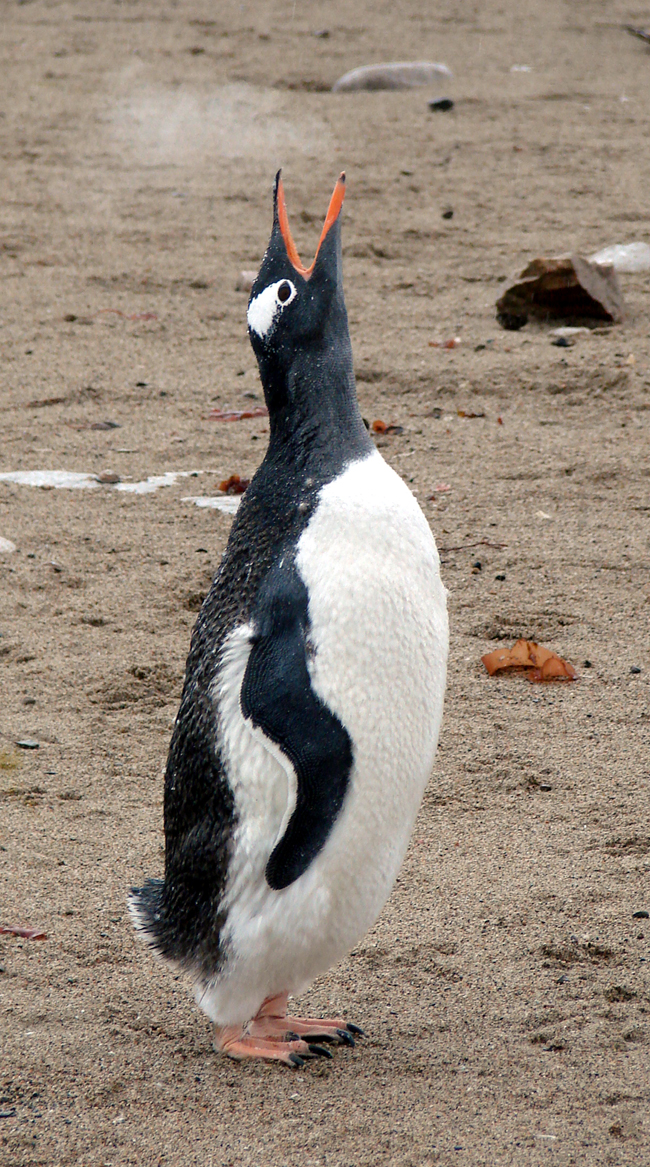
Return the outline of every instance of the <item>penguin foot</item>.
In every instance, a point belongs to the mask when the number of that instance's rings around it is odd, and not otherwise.
[[[255,1058],[278,1061],[296,1069],[302,1067],[306,1061],[319,1056],[332,1058],[329,1050],[319,1045],[298,1039],[289,1041],[276,1038],[265,1039],[260,1037],[253,1037],[239,1026],[221,1027],[214,1026],[213,1048],[236,1060]]]
[[[245,1027],[246,1033],[254,1037],[285,1042],[300,1039],[338,1045],[355,1046],[354,1037],[365,1035],[357,1025],[349,1024],[342,1018],[310,1018],[287,1016],[288,993],[265,999],[256,1016]]]
[[[341,1018],[316,1019],[287,1016],[288,994],[281,994],[265,1000],[254,1018],[243,1027],[238,1026],[214,1027],[213,1048],[235,1059],[256,1058],[279,1061],[298,1069],[309,1059],[318,1056],[332,1058],[327,1044],[355,1046],[354,1036],[363,1036],[363,1030]]]

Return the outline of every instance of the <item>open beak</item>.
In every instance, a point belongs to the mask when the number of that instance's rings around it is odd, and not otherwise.
[[[330,229],[337,219],[341,210],[345,194],[345,173],[341,174],[335,186],[330,202],[314,259],[310,266],[306,267],[302,264],[290,231],[283,186],[280,170],[276,178],[276,187],[275,198],[277,219],[284,242],[288,258],[297,272],[307,280],[311,276],[321,247]]]

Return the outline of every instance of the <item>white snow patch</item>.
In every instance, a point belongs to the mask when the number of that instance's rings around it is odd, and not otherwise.
[[[97,488],[99,484],[94,474],[71,472],[59,470],[34,471],[17,471],[0,473],[0,481],[36,487],[76,489],[90,489]]]
[[[214,509],[218,509],[225,513],[234,515],[238,509],[241,501],[241,496],[225,495],[220,496],[186,496],[180,500],[184,502],[192,502],[198,507]]]
[[[119,491],[138,494],[146,494],[155,492],[159,488],[174,485],[179,477],[187,477],[196,472],[188,471],[178,471],[176,472],[168,472],[164,474],[149,476],[146,480],[131,483],[121,482],[116,485],[115,489]]]

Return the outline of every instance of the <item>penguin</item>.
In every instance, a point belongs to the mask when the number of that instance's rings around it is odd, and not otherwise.
[[[214,1049],[237,1059],[262,1058],[296,1067],[338,1044],[352,1045],[362,1029],[342,1018],[289,1017],[287,1001],[347,954],[378,918],[400,869],[435,755],[442,714],[448,646],[446,595],[432,532],[413,494],[379,454],[359,413],[342,279],[341,218],[346,175],[336,182],[313,264],[303,266],[290,231],[280,171],[274,185],[272,236],[250,294],[246,320],[269,412],[270,434],[266,455],[242,498],[221,563],[193,630],[182,695],[169,749],[164,791],[165,879],[150,879],[129,894],[129,909],[137,933],[172,969],[189,975],[197,1003],[212,1022]]]

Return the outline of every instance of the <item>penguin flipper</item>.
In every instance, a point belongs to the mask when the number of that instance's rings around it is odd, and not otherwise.
[[[308,667],[309,643],[308,591],[294,563],[284,561],[270,572],[257,599],[254,622],[256,630],[241,689],[241,711],[277,745],[293,765],[297,779],[296,805],[283,836],[272,852],[266,868],[266,880],[271,888],[278,890],[288,886],[303,874],[325,843],[343,803],[353,762],[352,741],[342,723],[314,692]]]

